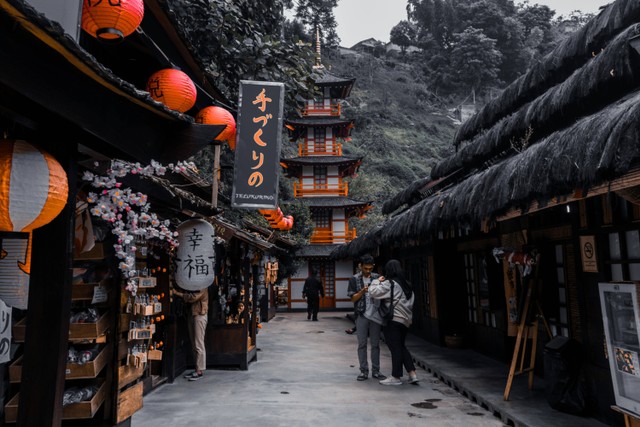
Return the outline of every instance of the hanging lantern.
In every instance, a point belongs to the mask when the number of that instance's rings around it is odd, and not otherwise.
[[[113,43],[122,41],[127,36],[134,32],[142,21],[144,13],[144,5],[143,0],[84,0],[82,14],[82,27],[86,32],[102,41]]]
[[[183,113],[192,108],[195,104],[197,93],[195,85],[189,77],[182,71],[175,69],[163,69],[153,74],[149,79],[147,85],[147,90],[150,94],[152,98],[164,104],[169,108]]]
[[[197,123],[216,125],[226,125],[225,129],[214,139],[221,141],[226,141],[232,150],[235,150],[236,130],[236,123],[232,114],[226,109],[216,106],[209,106],[204,108],[196,115],[195,119]]]
[[[22,309],[27,309],[28,286],[30,270],[31,250],[31,231],[52,221],[63,209],[66,204],[68,195],[68,183],[66,174],[63,168],[52,156],[21,140],[0,140],[0,232],[29,232],[28,239],[4,239],[0,246],[4,263],[0,263],[0,298],[11,306]]]
[[[214,238],[215,234],[213,226],[209,223],[203,220],[188,220],[179,225],[177,229],[179,246],[178,245],[175,261],[176,265],[175,278],[177,285],[186,290],[191,291],[197,291],[208,287],[213,283],[215,276],[215,243]]]
[[[68,185],[66,173],[62,167],[52,156],[21,140],[0,140],[0,231],[16,231],[27,232],[47,224],[59,214],[67,203]]]

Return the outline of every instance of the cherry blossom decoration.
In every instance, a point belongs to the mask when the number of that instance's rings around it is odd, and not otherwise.
[[[164,176],[168,170],[174,173],[180,173],[190,170],[197,170],[192,162],[181,162],[165,166],[152,160],[150,165],[144,167],[137,163],[132,163],[120,160],[113,160],[106,176],[99,176],[85,170],[82,180],[90,182],[93,187],[100,190],[98,193],[90,192],[86,201],[92,206],[89,213],[104,220],[112,226],[112,233],[118,238],[114,246],[116,257],[121,260],[118,266],[126,280],[126,289],[134,295],[137,291],[139,273],[135,266],[136,241],[155,239],[166,241],[173,248],[178,247],[177,232],[169,230],[170,220],[160,220],[155,213],[150,212],[150,207],[145,194],[133,191],[129,188],[123,188],[118,179],[128,175],[153,176]]]

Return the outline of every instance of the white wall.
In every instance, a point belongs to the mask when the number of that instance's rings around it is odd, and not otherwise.
[[[353,308],[353,303],[350,301],[337,301],[341,299],[348,299],[347,293],[348,287],[348,278],[354,274],[352,261],[349,260],[345,261],[336,261],[335,265],[336,277],[336,308]]]
[[[306,309],[307,305],[306,300],[302,300],[302,290],[304,285],[304,281],[308,276],[308,264],[306,261],[302,261],[300,267],[295,275],[291,276],[289,283],[290,283],[289,290],[289,299],[291,302],[291,309]],[[296,300],[301,300],[299,301],[293,302]]]

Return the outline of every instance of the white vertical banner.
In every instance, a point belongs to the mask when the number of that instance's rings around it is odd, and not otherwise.
[[[11,315],[12,311],[11,307],[7,306],[4,301],[0,300],[0,364],[5,363],[10,361],[11,335]]]

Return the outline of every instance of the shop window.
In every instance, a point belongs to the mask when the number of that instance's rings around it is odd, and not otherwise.
[[[476,274],[475,268],[474,255],[472,254],[464,254],[465,284],[466,285],[467,299],[468,321],[471,323],[478,323],[478,300]]]
[[[636,281],[640,280],[640,234],[638,230],[630,230],[623,232],[609,233],[609,260],[611,281]]]
[[[314,225],[314,229],[331,229],[331,210],[314,210],[311,215]]]
[[[554,247],[554,255],[555,275],[553,276],[555,280],[554,287],[557,291],[557,305],[553,306],[553,311],[548,313],[548,322],[553,336],[562,336],[569,337],[569,319],[568,306],[565,257],[563,244],[556,244]]]
[[[416,298],[414,308],[420,312],[420,317],[424,318],[429,317],[431,310],[430,306],[427,258],[419,258],[407,260],[407,264],[408,279],[412,284],[414,290],[416,290]]]
[[[326,152],[326,128],[314,128],[314,152],[322,153]]]
[[[318,187],[326,187],[327,183],[327,168],[322,166],[314,166],[314,185]]]
[[[481,253],[468,253],[464,255],[465,285],[467,296],[467,302],[468,320],[470,323],[483,324],[493,328],[497,328],[497,323],[495,314],[491,307],[490,288],[490,282],[487,262],[487,258]]]

